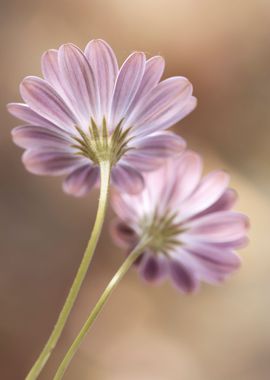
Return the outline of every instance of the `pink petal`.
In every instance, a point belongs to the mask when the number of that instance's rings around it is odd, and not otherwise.
[[[192,89],[191,83],[185,77],[172,77],[161,82],[149,93],[140,100],[127,122],[136,127],[136,131],[133,133],[140,134],[149,134],[159,130],[165,129],[173,125],[186,115],[186,108],[191,99]],[[192,107],[194,107],[194,101],[192,101]]]
[[[111,103],[113,91],[118,71],[118,65],[117,60],[113,51],[109,45],[104,41],[100,39],[96,39],[89,42],[85,50],[85,54],[93,71],[99,92],[100,102],[100,108],[101,116],[107,117]]]
[[[84,127],[88,127],[91,117],[97,118],[99,110],[99,96],[93,72],[83,52],[73,44],[65,44],[60,47],[58,56],[61,73],[62,82],[71,102],[72,102],[74,108],[78,114],[81,122]]]
[[[168,131],[164,131],[162,132],[156,133],[146,136],[142,138],[137,141],[135,140],[133,144],[131,143],[132,147],[134,145],[136,152],[141,153],[146,156],[154,157],[159,158],[157,157],[165,158],[182,153],[186,146],[185,140],[176,134]]]
[[[65,180],[63,184],[63,190],[67,193],[79,197],[84,196],[94,187],[98,180],[99,176],[99,168],[95,166],[88,164],[78,168],[71,172]]]
[[[33,110],[44,118],[55,124],[65,130],[69,130],[73,131],[73,128],[76,123],[75,117],[73,115],[71,111],[61,98],[51,86],[48,82],[36,77],[26,77],[22,82],[20,86],[21,95],[25,101]]]
[[[134,98],[140,85],[144,73],[145,67],[145,57],[144,53],[136,52],[129,56],[123,64],[119,72],[116,82],[114,90],[111,111],[110,123],[111,127],[115,127],[123,117],[125,117],[129,106]]]
[[[19,146],[23,148],[29,148],[36,149],[34,148],[53,147],[60,147],[61,149],[70,145],[71,141],[67,138],[60,134],[47,128],[33,126],[31,125],[29,126],[20,126],[13,129],[12,132],[13,141]]]
[[[197,188],[194,192],[189,198],[185,200],[181,206],[181,220],[196,214],[206,209],[215,203],[222,195],[226,189],[228,185],[229,181],[229,175],[222,171],[216,171],[211,173],[204,177]]]
[[[154,283],[156,284],[161,282],[165,277],[167,273],[167,259],[161,256],[156,256],[158,255],[150,252],[144,255],[143,259],[140,264],[140,273],[143,279],[148,282]]]
[[[23,155],[22,159],[25,166],[28,171],[35,174],[42,175],[60,175],[65,174],[71,171],[75,167],[79,165],[82,159],[65,151],[53,151],[31,150],[27,150]]]
[[[125,164],[134,168],[140,172],[146,172],[150,171],[150,172],[157,169],[163,164],[163,160],[161,158],[149,156],[136,151],[137,150],[133,150],[129,152],[121,159],[121,163]]]
[[[198,289],[199,284],[198,280],[190,268],[185,265],[183,265],[180,261],[176,260],[169,260],[169,270],[172,281],[176,288],[185,293],[191,293]]]
[[[64,98],[65,96],[62,85],[61,80],[60,70],[58,62],[58,51],[54,49],[50,49],[43,54],[41,60],[41,66],[43,75],[45,80],[50,83],[59,94],[61,96]]]
[[[226,270],[231,270],[238,269],[241,263],[241,258],[232,251],[227,249],[219,248],[215,246],[203,243],[195,243],[185,247],[188,252],[205,264],[214,264],[222,267]]]
[[[111,224],[110,227],[110,231],[115,243],[123,248],[133,248],[136,244],[138,240],[138,237],[135,231],[128,224],[124,222],[119,219],[115,219]]]
[[[112,174],[112,182],[115,187],[120,191],[126,192],[130,194],[136,194],[143,190],[144,184],[144,180],[141,174],[135,169],[134,169],[130,166],[129,166],[122,164],[118,164],[117,166],[113,167]]]
[[[21,103],[11,103],[7,105],[8,110],[11,114],[17,118],[35,126],[45,127],[46,128],[55,131],[64,135],[68,136],[68,134],[64,131],[48,120],[44,118],[32,110],[28,105]]]
[[[126,193],[119,192],[117,189],[113,189],[115,190],[111,192],[111,204],[113,209],[118,217],[122,220],[128,223],[132,221],[136,222],[138,215],[139,210],[137,209],[136,211],[136,206],[139,200],[137,199],[140,197],[135,197]]]
[[[248,222],[248,218],[243,214],[231,211],[223,211],[207,215],[195,220],[191,221],[189,226],[187,226],[188,230],[185,235],[188,235],[187,238],[188,241],[197,241],[213,243],[219,243],[233,242],[246,236],[247,231],[249,223]],[[230,248],[234,248],[233,246]]]
[[[142,78],[141,83],[133,100],[131,104],[127,113],[129,115],[132,111],[135,106],[141,98],[148,94],[158,83],[160,80],[163,73],[165,64],[164,59],[160,56],[155,56],[146,61],[145,70],[144,74]]]
[[[193,219],[198,218],[205,215],[216,212],[230,210],[234,205],[237,199],[237,194],[235,190],[231,189],[227,189],[215,203],[205,210],[200,213],[195,215]]]

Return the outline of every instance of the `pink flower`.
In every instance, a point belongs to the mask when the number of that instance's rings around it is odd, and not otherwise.
[[[247,243],[247,235],[248,220],[245,215],[231,210],[236,200],[236,194],[234,190],[228,188],[229,177],[224,171],[214,171],[202,178],[202,165],[201,158],[196,154],[187,150],[178,160],[167,160],[166,165],[145,176],[145,188],[139,195],[133,195],[114,192],[112,199],[112,205],[118,217],[117,221],[113,225],[112,230],[115,241],[129,252],[144,235],[150,236],[151,241],[137,263],[138,271],[144,279],[153,283],[157,283],[169,277],[175,286],[183,292],[193,292],[198,288],[201,281],[213,284],[220,282],[240,266],[240,259],[235,252],[235,249],[242,247]]]
[[[143,189],[144,182],[141,171],[149,171],[159,167],[165,157],[178,154],[185,148],[185,142],[181,138],[165,130],[183,118],[193,110],[197,101],[192,95],[192,85],[185,77],[173,77],[160,82],[164,67],[164,59],[158,55],[147,60],[143,52],[136,52],[130,55],[119,69],[115,55],[109,45],[101,40],[93,40],[88,43],[84,52],[72,44],[63,45],[57,50],[49,50],[42,55],[42,70],[44,79],[31,76],[24,79],[20,86],[20,93],[25,103],[12,103],[8,105],[9,112],[27,123],[12,130],[14,142],[26,150],[23,156],[23,163],[30,172],[41,175],[66,175],[63,187],[66,192],[78,196],[85,195],[99,180],[99,163],[103,160],[110,160],[112,167],[112,184],[120,190],[135,193]]]

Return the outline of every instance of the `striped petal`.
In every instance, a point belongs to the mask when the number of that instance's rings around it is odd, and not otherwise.
[[[20,86],[21,94],[24,100],[29,106],[33,110],[44,118],[47,119],[54,124],[65,130],[69,130],[73,131],[73,128],[76,123],[76,120],[71,111],[62,99],[51,86],[48,82],[36,77],[26,77],[22,82]]]
[[[134,134],[149,134],[167,128],[171,126],[183,118],[186,114],[186,108],[191,99],[192,89],[191,83],[185,77],[173,77],[160,82],[153,90],[144,97],[141,98],[127,122],[136,127]],[[192,107],[194,107],[194,101],[192,101]]]
[[[29,125],[31,126],[21,126],[17,127],[12,130],[12,137],[15,144],[21,147],[26,149],[31,148],[31,149],[42,148],[46,147],[49,148],[51,147],[63,149],[72,143],[68,138],[63,137],[63,135],[49,129],[42,127],[35,126]]]
[[[23,155],[22,159],[25,166],[28,171],[34,174],[41,175],[54,175],[52,176],[62,175],[70,172],[74,168],[79,165],[82,159],[78,157],[67,152],[61,151],[53,151],[31,150],[27,150]]]
[[[59,65],[61,73],[62,82],[66,92],[76,111],[83,126],[88,127],[91,117],[96,118],[99,111],[99,97],[96,83],[93,72],[83,52],[73,44],[65,44],[60,47],[59,52]]]
[[[130,194],[136,194],[140,192],[143,188],[144,186],[144,180],[141,174],[135,169],[130,166],[128,166],[123,164],[119,164],[113,168],[112,173],[112,182],[115,187],[120,191],[126,192]]]
[[[185,293],[192,293],[198,288],[199,284],[198,280],[191,269],[181,263],[180,261],[171,259],[169,262],[169,271],[172,281],[172,282],[176,287],[176,288]]]
[[[97,85],[99,93],[100,103],[100,109],[101,117],[105,116],[107,118],[109,112],[109,108],[111,104],[112,96],[115,83],[118,72],[118,65],[117,60],[113,51],[109,45],[104,41],[100,39],[96,39],[89,42],[85,50],[85,54],[93,71]]]
[[[206,209],[215,203],[222,195],[226,189],[229,182],[229,178],[228,174],[222,171],[216,171],[212,172],[203,178],[199,185],[192,195],[181,204],[181,220],[196,214]]]
[[[96,184],[99,178],[99,168],[88,164],[80,167],[71,172],[65,180],[63,184],[63,190],[67,193],[78,197],[85,196]]]
[[[145,68],[145,61],[146,61],[144,53],[136,52],[129,56],[123,64],[119,72],[116,82],[113,95],[111,111],[110,122],[110,126],[114,127],[118,124],[120,120],[126,116],[126,112],[134,98],[141,83]]]

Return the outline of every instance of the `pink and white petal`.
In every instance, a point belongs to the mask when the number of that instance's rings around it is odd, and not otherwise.
[[[162,165],[164,160],[161,158],[156,157],[152,157],[148,155],[145,155],[135,150],[131,150],[130,152],[126,153],[124,157],[121,159],[121,163],[125,164],[134,168],[140,172],[147,172],[152,171],[157,169]]]
[[[114,90],[111,108],[111,112],[109,125],[113,128],[125,117],[128,109],[136,94],[141,82],[144,73],[145,67],[145,63],[146,59],[144,53],[139,52],[135,52],[128,57],[120,69],[116,82]]]
[[[215,203],[222,195],[226,189],[229,183],[229,175],[222,171],[214,171],[204,177],[200,183],[191,196],[182,203],[181,208],[181,220],[188,218],[206,209]]]
[[[196,241],[207,242],[212,244],[219,243],[233,243],[233,242],[243,238],[246,236],[249,223],[248,218],[243,214],[237,212],[229,211],[223,211],[210,214],[197,219],[190,222],[189,227],[187,224],[187,232],[182,235],[183,241],[187,242]]]
[[[168,261],[166,258],[151,252],[146,252],[144,255],[143,259],[140,264],[139,271],[142,278],[146,281],[154,284],[158,284],[162,282],[166,276],[168,272]]]
[[[80,165],[82,159],[71,154],[67,152],[56,151],[28,150],[23,153],[22,159],[25,166],[28,171],[34,174],[41,175],[50,175],[54,176],[66,174],[70,172],[74,168]]]
[[[43,127],[57,132],[63,134],[61,135],[69,136],[67,132],[62,129],[61,129],[54,124],[48,120],[44,118],[37,113],[32,110],[29,106],[23,103],[9,103],[7,106],[8,111],[14,116],[19,119],[24,121],[32,125],[37,126]]]
[[[99,168],[90,164],[87,164],[78,168],[77,168],[68,175],[63,184],[63,190],[67,193],[79,197],[85,196],[96,184],[98,180],[99,176]]]
[[[212,205],[208,208],[201,212],[201,213],[194,215],[193,219],[212,213],[229,210],[233,207],[237,199],[237,194],[235,190],[231,189],[226,189],[225,191],[217,201]]]
[[[112,96],[116,79],[118,72],[118,65],[116,57],[113,51],[109,45],[104,41],[100,39],[96,39],[89,42],[85,50],[85,54],[93,71],[97,85],[99,93],[100,101],[100,112],[102,117],[105,116],[107,120],[107,118],[112,99]],[[97,121],[100,122],[101,120]]]
[[[93,71],[88,62],[88,61],[83,53],[79,48],[72,44],[66,44],[61,46],[58,53],[58,57],[61,76],[61,81],[69,98],[72,103],[74,108],[78,114],[83,127],[87,127],[92,116],[95,120],[99,112],[99,96]]]
[[[122,164],[118,164],[117,166],[113,167],[111,177],[113,186],[114,186],[120,191],[126,192],[130,194],[135,194],[139,193],[143,190],[144,186],[144,181],[143,177],[140,173],[140,172],[130,166],[129,166]]]
[[[113,239],[117,245],[123,248],[133,248],[136,244],[138,241],[138,237],[135,231],[131,227],[128,223],[126,223],[119,219],[115,219],[110,225],[110,231]]]
[[[179,260],[183,265],[187,265],[196,278],[200,281],[204,281],[211,284],[215,284],[219,283],[225,279],[232,270],[232,268],[226,268],[223,266],[213,263],[201,260],[197,257],[186,250],[186,246],[182,248],[178,249]]]
[[[156,133],[140,138],[137,142],[134,138],[134,143],[135,151],[144,155],[159,158],[157,157],[165,158],[176,155],[181,154],[186,147],[186,143],[184,139],[172,132],[165,131],[163,132]]]
[[[179,209],[184,201],[192,194],[194,190],[197,186],[201,178],[202,172],[202,161],[200,155],[197,154],[191,151],[186,151],[181,155],[179,159],[173,163],[168,162],[167,177],[167,188],[171,190],[168,191],[167,201],[171,206],[173,208]]]
[[[76,124],[76,120],[70,109],[59,95],[48,82],[36,77],[26,77],[22,82],[20,86],[20,90],[22,97],[29,107],[44,118],[55,124],[64,130],[73,131],[74,125]]]
[[[130,125],[134,125],[134,134],[138,135],[141,134],[149,134],[167,128],[181,119],[182,115],[182,111],[190,99],[192,94],[192,85],[185,77],[172,77],[161,82],[149,92],[146,96],[142,97],[127,121]]]
[[[192,255],[202,263],[205,265],[209,265],[212,264],[220,267],[225,271],[230,271],[235,270],[239,268],[241,264],[241,259],[234,251],[227,249],[220,248],[216,246],[210,244],[204,243],[194,243],[194,244],[184,247],[187,252]]]
[[[58,60],[58,51],[54,49],[51,49],[43,53],[41,60],[41,67],[43,76],[45,80],[51,84],[54,89],[58,92],[61,97],[65,98],[65,94],[63,90],[63,87],[61,82],[61,78],[59,65]]]
[[[179,290],[185,293],[191,293],[195,292],[198,288],[199,287],[199,283],[198,279],[195,274],[191,269],[191,268],[185,265],[181,262],[180,261],[175,259],[171,259],[170,261],[169,259],[169,271],[172,282],[175,287]]]
[[[133,196],[127,193],[120,192],[115,189],[115,190],[111,192],[111,204],[114,211],[119,218],[127,223],[134,222],[134,225],[136,225],[136,221],[138,220],[140,208],[138,206],[140,205],[141,201],[141,196]]]
[[[130,114],[140,99],[149,93],[159,82],[161,78],[164,71],[165,63],[163,57],[159,56],[155,56],[146,61],[145,70],[144,74],[142,78],[141,83],[135,96],[131,104],[127,113],[128,114]]]
[[[12,137],[15,144],[21,147],[26,149],[31,148],[31,149],[49,147],[64,149],[70,146],[71,142],[68,138],[63,136],[63,135],[44,127],[35,126],[29,125],[31,126],[21,126],[17,127],[12,130]]]

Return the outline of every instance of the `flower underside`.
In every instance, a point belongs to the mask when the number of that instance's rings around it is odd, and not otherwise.
[[[132,148],[127,146],[132,137],[127,137],[132,127],[123,130],[122,126],[123,118],[118,124],[112,133],[110,134],[107,127],[106,119],[103,117],[102,126],[100,129],[92,118],[89,127],[89,134],[84,132],[81,128],[77,127],[76,128],[81,137],[73,137],[77,144],[71,145],[79,151],[76,153],[90,159],[94,163],[98,165],[104,161],[110,162],[111,166],[115,165],[126,152]]]
[[[175,220],[176,214],[169,211],[162,216],[159,216],[156,210],[154,214],[151,219],[149,216],[143,218],[140,224],[141,230],[150,238],[150,242],[148,245],[149,248],[155,252],[160,252],[168,256],[168,252],[176,246],[182,245],[179,239],[179,235],[184,231],[183,227],[176,223],[175,224]]]

